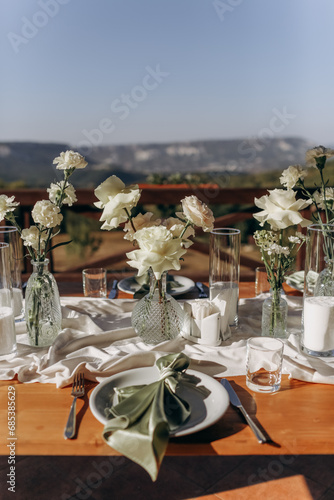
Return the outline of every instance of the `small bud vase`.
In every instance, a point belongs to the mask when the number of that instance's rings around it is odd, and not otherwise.
[[[150,288],[149,293],[139,300],[132,313],[132,326],[145,343],[155,345],[164,341],[173,339],[180,335],[183,326],[185,314],[179,303],[170,295],[166,292],[167,272],[162,273],[161,279],[156,279],[154,274],[150,269]]]
[[[32,261],[33,268],[33,272],[29,278],[27,284],[25,299],[25,316],[30,346],[41,347],[45,347],[50,346],[58,335],[61,329],[61,308],[58,287],[55,278],[48,270],[49,259],[42,261]]]
[[[265,336],[279,338],[287,338],[287,325],[288,305],[286,301],[282,296],[282,289],[270,290],[270,296],[264,300],[262,308],[262,336]]]

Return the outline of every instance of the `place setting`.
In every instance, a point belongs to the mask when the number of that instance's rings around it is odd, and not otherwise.
[[[236,378],[256,406],[270,407],[270,397],[284,402],[292,382],[334,385],[334,286],[332,276],[334,257],[334,229],[328,207],[317,197],[312,221],[305,218],[305,209],[315,202],[315,195],[308,192],[303,183],[302,167],[290,166],[280,177],[282,187],[254,200],[255,207],[260,210],[253,214],[260,227],[252,235],[263,264],[254,270],[255,280],[249,284],[253,292],[242,296],[240,275],[242,234],[240,229],[232,227],[215,227],[216,222],[212,210],[194,194],[180,200],[181,211],[163,219],[150,212],[138,213],[137,209],[142,193],[138,185],[126,185],[115,175],[110,176],[95,189],[96,206],[101,212],[102,231],[122,230],[129,245],[126,264],[134,272],[115,275],[105,267],[84,266],[81,274],[82,295],[60,297],[55,277],[49,270],[49,252],[58,227],[62,220],[61,207],[75,201],[75,191],[68,178],[76,171],[86,167],[87,161],[77,152],[65,151],[54,161],[64,178],[48,190],[49,199],[36,203],[31,213],[34,224],[29,228],[21,228],[15,215],[19,203],[3,194],[3,219],[14,227],[15,239],[21,238],[33,268],[27,284],[25,300],[19,301],[13,290],[22,286],[17,278],[20,259],[13,256],[16,243],[8,230],[11,239],[0,243],[0,287],[1,313],[0,374],[2,381],[15,379],[20,383],[52,384],[59,389],[72,387],[72,405],[61,432],[67,447],[75,447],[83,427],[91,412],[94,431],[105,445],[139,464],[155,482],[171,439],[174,446],[180,438],[196,439],[196,434],[218,424],[224,426],[224,419],[230,407],[249,430],[244,433],[246,444],[254,451],[254,446],[283,445],[277,437],[271,441],[272,430],[265,417],[259,419],[233,382]],[[209,265],[207,282],[200,282],[181,275],[183,259],[194,242],[196,230],[202,231],[208,242]],[[307,153],[322,173],[329,151],[321,146]],[[89,405],[78,422],[76,409],[87,396],[87,383],[95,386],[89,393]],[[294,271],[297,254],[303,246],[306,254],[303,271]],[[284,290],[285,283],[300,292],[296,297]],[[305,198],[297,198],[294,188],[301,188]],[[327,191],[325,182],[319,189],[319,196]],[[329,220],[322,221],[324,209]]]

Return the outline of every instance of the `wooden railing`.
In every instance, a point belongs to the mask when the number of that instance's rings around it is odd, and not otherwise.
[[[140,185],[142,192],[140,203],[144,205],[177,205],[186,196],[195,195],[209,206],[218,205],[247,206],[245,210],[238,211],[216,218],[215,227],[231,227],[240,222],[251,219],[255,211],[254,198],[258,198],[267,193],[267,189],[257,188],[221,188],[216,185],[202,185],[198,186],[180,185]],[[2,190],[0,194],[5,194],[9,196],[15,196],[15,200],[20,202],[21,218],[24,227],[29,227],[31,223],[31,211],[36,201],[47,198],[46,189],[18,189],[16,190]],[[102,211],[93,206],[97,200],[92,189],[76,189],[78,201],[69,209],[87,217],[99,220]],[[94,261],[94,267],[106,266],[116,263],[124,258],[124,253],[114,253],[106,258]],[[241,265],[246,267],[253,271],[259,264],[259,260],[254,259],[242,253],[241,258]],[[201,253],[208,254],[208,245],[195,239],[192,249]],[[85,266],[81,265],[67,270],[67,274],[78,272]],[[30,273],[29,260],[26,264],[26,271]],[[51,254],[51,271],[54,272],[52,256]],[[196,231],[196,235],[200,235],[200,231]]]

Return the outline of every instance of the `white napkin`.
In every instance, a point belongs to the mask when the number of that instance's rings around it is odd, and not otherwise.
[[[221,339],[226,340],[230,337],[231,333],[228,325],[227,302],[220,297],[220,294],[211,301],[208,299],[196,299],[185,303],[184,308],[186,315],[186,319],[185,326],[182,333],[185,338],[197,343],[210,346],[217,346],[221,344]]]
[[[76,372],[82,370],[88,380],[99,381],[116,373],[129,369],[154,365],[155,360],[167,353],[184,352],[191,360],[190,368],[218,377],[245,375],[246,343],[248,337],[261,335],[261,317],[263,300],[256,298],[239,300],[239,326],[231,328],[231,337],[216,348],[191,342],[182,337],[153,346],[145,345],[131,327],[131,313],[135,300],[74,298],[62,298],[63,329],[52,346],[48,348],[37,349],[29,346],[26,333],[17,333],[18,354],[13,360],[0,360],[0,380],[11,380],[16,374],[21,382],[53,383],[60,387],[70,384]],[[283,373],[289,373],[290,377],[311,382],[334,384],[334,358],[322,359],[309,357],[300,352],[298,346],[301,320],[302,298],[286,296],[289,305],[288,320],[289,339],[285,340],[283,368]],[[21,322],[20,327],[25,327]]]

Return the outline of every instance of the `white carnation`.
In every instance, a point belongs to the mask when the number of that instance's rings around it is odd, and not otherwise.
[[[32,217],[35,223],[43,226],[47,228],[51,228],[55,227],[59,225],[63,219],[63,217],[59,210],[61,209],[48,200],[37,201],[32,211]]]
[[[39,231],[39,229],[35,226],[31,226],[30,228],[22,230],[21,237],[23,240],[24,245],[27,246],[31,247],[38,252],[39,248],[42,252],[43,251],[45,247],[45,243],[47,238],[47,234],[45,232]]]
[[[4,220],[6,216],[7,213],[10,212],[14,211],[15,209],[19,204],[19,202],[14,202],[15,196],[9,197],[6,195],[0,195],[0,221]]]
[[[291,189],[295,187],[296,183],[300,180],[304,180],[304,179],[307,174],[307,172],[303,170],[302,166],[300,165],[292,165],[294,166],[290,166],[285,170],[283,171],[281,176],[280,179],[281,184],[287,188],[287,189]]]
[[[57,169],[61,170],[78,169],[82,169],[86,167],[87,163],[84,157],[77,152],[71,151],[73,150],[69,150],[65,152],[61,152],[59,157],[57,157],[53,160],[53,164],[57,164]]]
[[[311,166],[317,166],[317,159],[327,159],[334,156],[334,150],[323,146],[319,146],[312,149],[309,149],[306,153],[305,159],[307,164]]]
[[[58,204],[62,190],[64,187],[65,181],[63,180],[56,184],[51,183],[50,188],[47,189],[49,196],[50,201],[54,204]],[[65,197],[61,203],[66,205],[71,206],[77,201],[75,189],[73,185],[68,182],[65,191]]]
[[[316,203],[318,207],[319,208],[324,210],[325,208],[325,198],[326,196],[326,203],[328,208],[332,209],[334,205],[334,188],[330,187],[326,187],[328,188],[325,188],[325,196],[324,195],[324,190],[322,189],[319,191],[315,191],[313,195]]]

